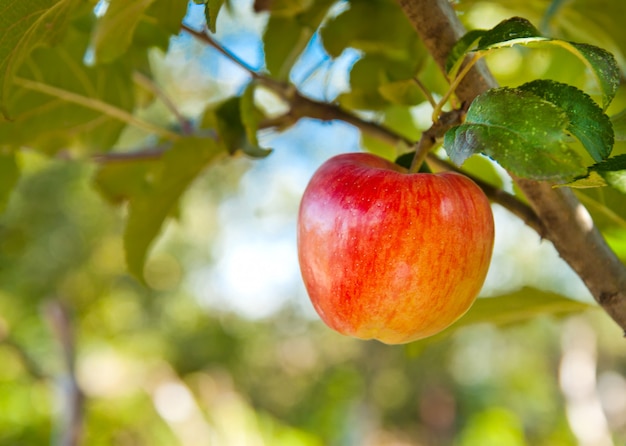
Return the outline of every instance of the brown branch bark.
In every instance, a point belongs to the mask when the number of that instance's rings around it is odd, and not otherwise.
[[[608,246],[600,233],[594,225],[586,210],[568,188],[553,188],[550,183],[514,178],[519,187],[523,191],[545,228],[544,236],[553,243],[561,256],[582,279],[596,300],[626,333],[626,268]],[[438,66],[443,70],[447,56],[455,42],[464,34],[465,30],[448,0],[397,0]],[[498,85],[483,64],[479,63],[470,72],[457,89],[456,94],[461,101],[469,103],[478,95]]]

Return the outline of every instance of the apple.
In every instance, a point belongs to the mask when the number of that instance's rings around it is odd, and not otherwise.
[[[490,203],[480,188],[468,178],[458,173],[410,173],[400,166],[370,153],[349,153],[335,156],[324,163],[313,175],[303,195],[298,214],[297,237],[299,263],[305,287],[316,311],[327,325],[340,333],[362,339],[375,339],[388,344],[406,343],[438,333],[460,318],[472,305],[482,286],[488,270],[494,242],[494,223]]]

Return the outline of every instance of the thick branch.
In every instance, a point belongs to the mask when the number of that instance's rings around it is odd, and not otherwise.
[[[596,300],[619,325],[626,332],[626,268],[608,246],[600,233],[594,225],[586,210],[578,201],[572,192],[566,188],[553,188],[549,183],[514,178],[518,185],[524,193],[545,227],[545,237],[552,242],[562,257],[582,279]],[[466,32],[448,0],[397,0],[442,71],[447,57],[454,43]],[[483,64],[479,63],[469,73],[456,91],[458,98],[464,102],[469,103],[478,95],[497,85]]]

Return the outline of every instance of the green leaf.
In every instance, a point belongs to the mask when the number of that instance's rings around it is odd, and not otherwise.
[[[280,15],[286,17],[293,17],[310,8],[314,2],[313,0],[272,0],[269,2],[263,2],[264,5],[255,5],[255,10],[268,10],[274,16]]]
[[[146,16],[142,21],[142,23],[150,22],[155,24],[160,29],[170,35],[177,35],[180,31],[181,23],[187,12],[187,2],[179,0],[155,0],[146,12]],[[209,5],[215,4],[215,0],[210,0]],[[152,46],[154,45],[148,44],[145,46]]]
[[[212,138],[190,137],[177,141],[162,157],[158,162],[152,164],[144,177],[140,188],[133,190],[134,194],[129,198],[128,218],[124,234],[124,243],[128,268],[130,273],[141,279],[143,275],[143,269],[148,251],[161,229],[166,218],[173,212],[179,200],[190,184],[203,170],[223,152]]]
[[[99,18],[93,31],[91,45],[96,63],[108,63],[118,58],[127,52],[131,46],[136,43],[143,48],[158,46],[166,50],[169,40],[169,36],[178,33],[182,19],[186,11],[186,3],[179,0],[139,0],[130,2],[125,0],[111,0],[105,14]]]
[[[210,108],[205,111],[200,126],[201,129],[205,129],[213,132],[219,136],[218,140],[224,151],[234,154],[240,151],[249,156],[260,158],[267,156],[271,151],[258,146],[256,132],[250,132],[254,138],[253,142],[248,139],[248,133],[242,121],[242,98],[238,97],[232,97],[221,104],[216,108]]]
[[[605,179],[599,174],[590,170],[586,176],[577,178],[570,182],[562,185],[565,186],[580,189],[587,189],[592,188],[603,187],[608,185]]]
[[[521,43],[525,44],[542,40],[548,40],[541,36],[540,32],[526,19],[519,17],[514,17],[501,22],[489,31],[485,32],[478,43],[477,49],[478,51],[503,47]]]
[[[260,123],[263,118],[262,114],[254,104],[254,90],[257,86],[253,83],[249,83],[242,96],[240,104],[241,121],[245,130],[246,137],[249,144],[244,145],[243,150],[247,155],[258,158],[259,157],[265,157],[271,153],[271,149],[268,149],[260,147],[257,138],[257,133]]]
[[[626,154],[622,154],[608,159],[591,167],[589,172],[599,174],[606,182],[608,184],[623,193],[626,193]]]
[[[620,112],[610,118],[613,128],[615,141],[626,141],[626,108]]]
[[[15,153],[11,151],[0,149],[0,212],[3,212],[6,207],[10,196],[14,188],[18,181],[20,174],[20,170],[16,160]]]
[[[405,79],[407,80],[394,81],[380,85],[378,89],[381,96],[391,103],[394,104],[411,106],[416,105],[424,101],[424,96],[414,79]]]
[[[270,4],[271,15],[266,26],[263,37],[266,68],[277,79],[285,81],[289,79],[289,74],[291,69],[304,50],[319,27],[327,12],[334,2],[330,0],[320,0],[313,2],[296,0],[293,4],[289,1],[285,3],[273,1]]]
[[[368,1],[351,2],[350,7],[338,15],[329,19],[320,31],[323,44],[327,52],[333,57],[337,57],[347,48],[354,48],[370,54],[382,54],[392,60],[410,60],[419,54],[420,44],[413,28],[396,2],[387,0],[370,0]]]
[[[475,153],[483,153],[495,160],[507,170],[520,177],[561,182],[569,181],[586,173],[586,169],[577,153],[568,147],[566,129],[569,124],[566,113],[561,109],[529,92],[507,88],[490,90],[476,98],[469,108],[465,123],[450,130],[444,136],[444,146],[449,156],[455,164],[460,165],[470,156]]]
[[[527,321],[544,314],[563,315],[584,311],[597,306],[563,297],[556,294],[529,288],[525,288],[514,293],[501,297],[479,298],[465,315],[452,326],[456,328],[479,323],[490,323],[502,326]]]
[[[285,81],[289,78],[289,74],[292,67],[312,36],[312,30],[302,27],[297,21],[290,17],[275,16],[271,16],[266,27],[263,38],[265,53],[265,62],[268,70],[274,78]]]
[[[447,58],[445,68],[446,73],[451,77],[455,76],[466,54],[475,48],[479,40],[488,32],[485,30],[477,30],[469,30],[463,37],[456,42]]]
[[[570,299],[554,293],[543,291],[533,288],[523,288],[518,291],[502,296],[496,297],[478,298],[465,315],[441,333],[409,345],[410,349],[415,352],[429,344],[441,341],[456,333],[459,329],[478,324],[489,324],[501,327],[505,327],[530,321],[538,317],[547,315],[555,317],[561,317],[597,308],[596,305]]]
[[[384,54],[366,54],[354,64],[350,72],[350,84],[351,88],[349,92],[341,94],[338,99],[342,106],[352,109],[362,109],[379,110],[399,101],[399,91],[411,84],[417,89],[414,78],[417,74],[418,68],[412,61],[399,61],[388,59]],[[410,96],[404,99],[408,101],[418,100],[417,93],[414,89]],[[393,85],[396,81],[398,84]]]
[[[612,101],[620,85],[620,69],[614,56],[609,52],[601,48],[592,45],[570,42],[570,44],[575,50],[572,52],[579,57],[592,72],[602,92],[602,101],[603,109],[606,109]]]
[[[154,0],[139,0],[130,2],[123,0],[111,0],[105,14],[99,18],[92,35],[92,46],[94,53],[95,59],[97,63],[106,63],[115,59],[124,53],[131,44],[135,30],[142,17]]]
[[[64,34],[69,23],[73,17],[72,12],[81,5],[80,0],[33,0],[28,2],[12,1],[2,6],[2,11],[0,15],[0,28],[3,32],[0,41],[0,111],[6,119],[11,113],[6,104],[7,98],[11,90],[15,74],[24,61],[34,49],[42,45],[51,45],[59,41]]]
[[[609,118],[590,96],[573,86],[549,80],[536,80],[517,87],[520,90],[530,92],[555,105],[565,112],[569,121],[567,130],[580,140],[583,145],[596,162],[600,162],[610,155],[614,141],[613,129]]]
[[[216,33],[216,28],[217,18],[220,11],[226,0],[206,0],[202,3],[206,3],[205,10],[205,15],[207,26],[212,33]]]
[[[137,158],[130,160],[127,159],[113,160],[102,162],[96,172],[93,179],[94,186],[103,197],[112,204],[118,205],[129,200],[141,192],[148,174],[160,162],[159,155],[152,158],[148,157]]]

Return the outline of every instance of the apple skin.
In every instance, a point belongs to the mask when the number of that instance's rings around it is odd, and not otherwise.
[[[362,339],[375,339],[388,344],[406,343],[436,334],[460,318],[472,305],[484,282],[491,258],[494,240],[494,221],[489,201],[480,188],[468,178],[456,173],[409,173],[402,167],[370,153],[347,153],[330,158],[316,171],[305,190],[299,209],[297,230],[298,256],[304,284],[314,307],[323,321],[331,328],[343,334]]]

